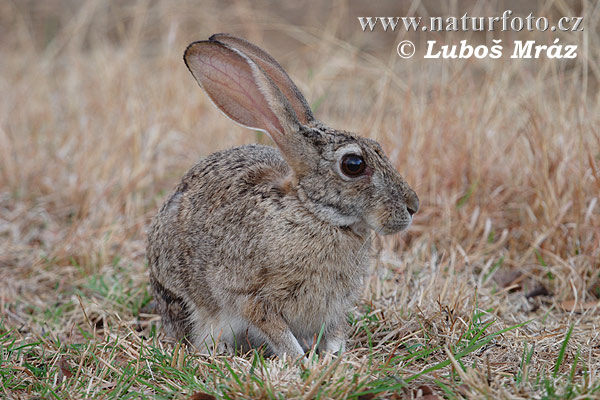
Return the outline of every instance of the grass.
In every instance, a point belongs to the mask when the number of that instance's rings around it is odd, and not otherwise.
[[[578,59],[423,60],[426,39],[452,44],[464,39],[484,43],[491,38],[475,33],[404,34],[360,31],[356,15],[408,15],[412,4],[417,15],[500,15],[504,9],[515,9],[516,2],[463,1],[458,9],[426,2],[361,4],[349,1],[274,6],[271,2],[153,1],[123,2],[50,0],[43,2],[0,2],[0,284],[0,398],[25,398],[274,398],[509,398],[600,398],[600,204],[600,31],[598,2],[539,2],[531,11],[554,20],[562,16],[584,16],[585,32],[494,32],[508,48],[515,39],[549,43],[556,37],[580,47]],[[221,30],[239,34],[267,49],[287,68],[323,122],[377,139],[421,199],[421,208],[408,232],[375,240],[372,268],[359,304],[351,311],[348,350],[341,359],[312,355],[309,365],[264,357],[260,351],[235,356],[202,356],[162,335],[149,291],[144,239],[149,222],[182,175],[200,158],[219,149],[269,139],[237,127],[217,112],[187,72],[181,58],[187,44]],[[417,56],[407,61],[396,56],[395,46],[403,37],[417,42]]]

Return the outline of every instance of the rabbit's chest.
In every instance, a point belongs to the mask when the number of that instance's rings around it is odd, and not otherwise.
[[[282,292],[283,313],[294,331],[304,331],[308,333],[318,332],[323,324],[328,324],[332,321],[344,318],[345,313],[354,305],[364,284],[368,260],[348,254],[338,257],[333,257],[318,264],[305,266],[306,273],[291,281],[289,286]]]

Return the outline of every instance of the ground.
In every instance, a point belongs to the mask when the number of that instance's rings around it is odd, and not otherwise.
[[[0,2],[0,270],[0,397],[11,398],[323,398],[600,398],[600,204],[600,96],[600,43],[598,2],[548,3],[526,10],[514,3],[463,2],[460,9],[427,2],[365,4],[352,1],[301,3],[189,1],[173,3],[161,0],[124,2],[50,0],[43,2]],[[186,69],[181,57],[187,44],[223,30],[240,35],[262,46],[280,61],[307,97],[318,118],[332,126],[376,139],[421,199],[421,207],[407,233],[378,237],[372,250],[373,264],[360,302],[348,313],[351,329],[346,353],[340,358],[311,354],[309,364],[263,357],[260,352],[234,356],[203,356],[163,336],[149,293],[144,241],[152,217],[181,177],[198,159],[220,149],[269,139],[234,125],[215,109]],[[510,7],[523,15],[584,16],[584,32],[544,32],[444,33],[362,32],[357,15],[499,15]],[[455,44],[464,39],[487,44],[492,36],[502,38],[507,49],[515,38],[549,44],[556,38],[579,47],[577,59],[423,59],[426,39]],[[407,38],[417,42],[417,54],[409,60],[398,57],[395,45]]]

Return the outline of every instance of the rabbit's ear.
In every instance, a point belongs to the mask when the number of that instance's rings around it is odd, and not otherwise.
[[[184,54],[184,61],[199,84],[208,95],[214,104],[227,116],[242,126],[267,132],[272,138],[285,155],[291,153],[290,144],[294,141],[289,138],[300,129],[300,123],[292,107],[280,90],[250,58],[239,51],[216,41],[199,41],[189,45]]]
[[[294,110],[300,122],[306,125],[313,121],[314,117],[310,108],[306,100],[300,91],[279,63],[271,56],[257,46],[243,39],[225,33],[221,33],[210,36],[209,40],[213,41],[217,41],[241,52],[247,56],[254,62],[261,67],[266,74],[278,87],[285,96]]]

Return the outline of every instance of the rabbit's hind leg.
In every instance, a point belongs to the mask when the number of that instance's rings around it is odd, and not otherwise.
[[[173,337],[178,340],[182,340],[187,343],[191,343],[192,324],[191,317],[191,312],[188,306],[183,299],[166,288],[155,278],[154,274],[150,273],[150,283],[157,311],[161,316],[163,328],[167,335]]]

